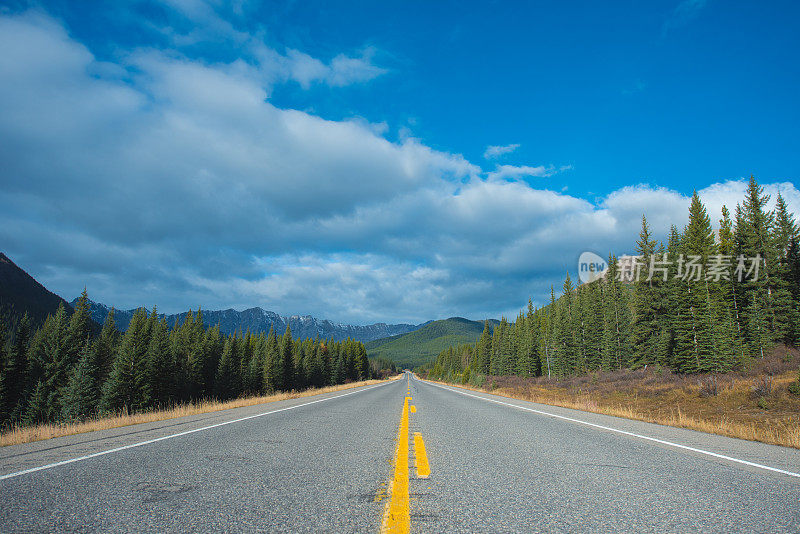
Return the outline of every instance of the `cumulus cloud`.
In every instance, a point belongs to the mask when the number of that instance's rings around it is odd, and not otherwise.
[[[166,313],[200,305],[207,308],[262,306],[283,313],[309,313],[346,322],[417,321],[459,314],[475,318],[512,313],[531,296],[541,302],[583,251],[630,253],[644,211],[658,236],[665,237],[671,223],[685,224],[689,198],[682,192],[642,185],[620,189],[597,202],[532,186],[519,178],[557,173],[554,167],[500,166],[489,175],[460,155],[435,150],[409,135],[394,143],[384,137],[384,127],[361,120],[329,121],[305,112],[277,107],[268,100],[269,85],[258,65],[238,60],[210,64],[173,51],[132,50],[113,68],[104,68],[85,46],[71,38],[63,26],[44,15],[0,16],[0,80],[0,109],[0,241],[5,252],[58,293],[70,299],[86,285],[95,299],[120,307],[157,304]],[[731,207],[743,197],[743,180],[716,183],[700,191],[714,218],[723,203]],[[766,185],[769,193],[781,191],[793,211],[800,212],[800,192],[789,182]]]
[[[517,179],[528,176],[535,177],[545,177],[552,176],[556,171],[553,166],[525,166],[503,165],[498,165],[495,171],[489,172],[487,176],[489,180],[502,180]]]
[[[355,57],[342,54],[338,54],[327,63],[296,49],[288,49],[285,54],[281,54],[275,50],[262,45],[257,45],[253,47],[265,80],[291,80],[296,82],[302,87],[307,89],[316,83],[328,85],[334,87],[341,87],[353,84],[367,82],[388,72],[387,69],[374,65],[372,61],[376,51],[370,47],[365,50],[360,55]]]
[[[358,55],[338,54],[326,62],[298,49],[288,47],[283,53],[264,43],[264,29],[254,33],[238,29],[248,17],[249,8],[246,3],[232,4],[203,0],[163,0],[162,5],[166,10],[166,21],[155,29],[167,38],[176,50],[189,52],[200,46],[214,43],[235,45],[240,59],[237,63],[237,67],[248,66],[253,74],[258,74],[260,83],[270,86],[276,83],[291,80],[308,90],[313,84],[324,84],[334,87],[338,87],[367,82],[385,74],[389,70],[372,63],[377,51],[374,47],[365,47]],[[220,14],[227,9],[226,17]]]
[[[488,145],[483,155],[485,159],[491,159],[499,157],[503,155],[508,154],[514,151],[522,145],[518,144],[500,145]]]

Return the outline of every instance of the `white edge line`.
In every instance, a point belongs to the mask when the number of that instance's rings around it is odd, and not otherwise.
[[[319,399],[301,404],[269,411],[211,425],[153,439],[126,445],[111,449],[98,452],[20,471],[7,474],[0,476],[0,481],[39,471],[45,470],[110,454],[146,445],[203,431],[243,421],[323,402],[366,391],[377,387],[384,386],[392,382],[386,382],[386,383],[370,386],[336,396]]]
[[[459,390],[433,383],[428,381],[423,381],[436,387],[467,396],[498,404],[504,405],[522,410],[531,412],[600,429],[650,441],[669,446],[702,454],[729,461],[794,477],[800,478],[800,473],[785,470],[704,450],[689,446],[614,428],[534,409],[472,394]]]

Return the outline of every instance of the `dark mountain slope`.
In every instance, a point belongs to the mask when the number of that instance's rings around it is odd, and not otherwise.
[[[31,319],[33,325],[40,325],[49,314],[54,314],[60,304],[64,305],[68,313],[72,314],[73,308],[64,299],[48,290],[25,271],[8,258],[5,254],[0,253],[0,315],[13,325],[27,312]]]

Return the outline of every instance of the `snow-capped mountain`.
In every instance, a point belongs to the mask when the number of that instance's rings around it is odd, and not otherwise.
[[[219,325],[223,334],[249,331],[253,333],[268,332],[271,326],[275,328],[276,333],[282,334],[289,325],[293,337],[297,339],[314,338],[318,337],[327,339],[332,337],[338,341],[349,337],[364,342],[406,333],[413,331],[424,325],[378,323],[367,325],[352,325],[336,323],[323,319],[318,319],[308,315],[281,316],[274,312],[255,307],[240,311],[232,309],[207,311],[202,310],[203,322],[209,326]],[[123,331],[127,329],[135,310],[115,310],[115,322],[118,330]],[[104,321],[111,307],[91,301],[91,317],[101,325]],[[185,319],[187,312],[177,314],[159,314],[160,317],[165,317],[170,326]],[[78,299],[72,301],[73,306]]]

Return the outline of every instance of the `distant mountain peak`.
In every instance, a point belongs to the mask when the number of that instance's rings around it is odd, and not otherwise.
[[[310,315],[300,315],[282,316],[274,312],[257,307],[253,307],[240,311],[231,308],[223,310],[202,310],[203,322],[208,326],[220,325],[220,331],[224,334],[249,331],[255,334],[268,331],[273,327],[277,333],[283,333],[287,326],[291,329],[293,337],[301,339],[318,337],[326,339],[333,337],[336,341],[340,341],[349,337],[364,342],[407,333],[429,323],[424,323],[420,325],[375,323],[370,325],[354,325],[335,323],[326,319],[318,319]],[[124,310],[115,309],[115,322],[119,330],[125,332],[136,309]],[[107,305],[89,300],[92,318],[102,324],[111,308]],[[171,326],[186,319],[187,312],[176,314],[159,314],[160,317],[164,317]]]

